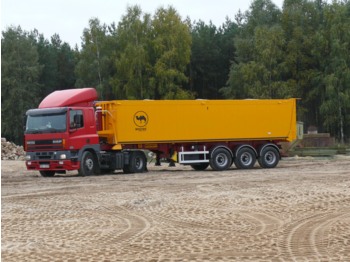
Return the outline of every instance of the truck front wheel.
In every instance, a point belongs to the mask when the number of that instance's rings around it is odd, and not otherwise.
[[[231,154],[227,149],[223,148],[218,148],[214,150],[211,156],[210,163],[211,168],[216,171],[222,171],[227,169],[231,166],[232,160]]]
[[[82,161],[81,159],[80,167],[79,171],[78,171],[81,176],[90,176],[94,174],[96,169],[97,169],[97,163],[92,153],[88,151],[85,151],[82,156]]]

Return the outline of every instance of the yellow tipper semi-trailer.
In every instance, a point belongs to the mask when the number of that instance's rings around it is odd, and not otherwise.
[[[27,169],[38,169],[43,176],[52,176],[58,172],[77,169],[83,175],[90,175],[96,173],[121,169],[128,173],[142,172],[147,170],[146,150],[154,152],[157,157],[156,163],[160,165],[160,159],[165,158],[170,161],[192,166],[196,170],[205,170],[208,166],[217,171],[226,170],[234,163],[237,168],[244,169],[252,168],[257,160],[262,168],[274,168],[280,160],[279,142],[291,142],[296,139],[297,133],[296,110],[296,99],[256,100],[137,100],[130,101],[120,100],[93,103],[97,98],[96,90],[92,88],[55,91],[44,99],[37,109],[28,110],[28,116],[26,132]],[[48,120],[55,121],[58,115],[65,127],[51,132],[52,129],[39,126]]]

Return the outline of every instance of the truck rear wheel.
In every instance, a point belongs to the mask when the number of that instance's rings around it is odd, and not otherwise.
[[[242,169],[249,169],[253,168],[256,162],[256,155],[253,149],[252,149],[248,147],[244,147],[240,149],[239,150],[236,155],[234,162],[237,168]]]
[[[147,169],[147,160],[145,154],[141,151],[134,151],[130,153],[130,157],[129,164],[124,167],[123,170],[126,173],[141,173],[146,171]]]
[[[97,163],[92,153],[88,151],[85,151],[82,156],[82,159],[80,165],[79,171],[78,171],[81,176],[90,176],[95,174],[97,169]]]
[[[53,177],[55,175],[55,171],[39,171],[41,175],[41,176],[46,177]]]
[[[227,149],[223,148],[218,148],[214,150],[211,156],[210,163],[211,168],[216,171],[222,171],[227,169],[231,166],[232,160],[231,154]]]
[[[194,170],[198,171],[202,171],[206,169],[209,165],[209,163],[200,163],[198,164],[192,164],[191,166]]]
[[[259,164],[262,168],[272,168],[276,167],[279,161],[280,157],[280,155],[278,151],[275,147],[271,146],[268,146],[264,148],[263,149],[260,153],[260,156],[258,160]]]

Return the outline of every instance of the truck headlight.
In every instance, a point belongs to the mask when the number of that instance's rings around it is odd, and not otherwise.
[[[31,156],[30,155],[26,155],[25,159],[28,161],[31,160]]]
[[[67,159],[67,158],[66,154],[61,154],[60,157],[60,159]]]

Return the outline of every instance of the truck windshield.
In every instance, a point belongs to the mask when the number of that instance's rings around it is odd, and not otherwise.
[[[66,124],[67,120],[66,116],[66,112],[61,113],[49,114],[42,114],[28,115],[27,119],[26,128],[26,133],[54,133],[63,132],[67,130]]]

